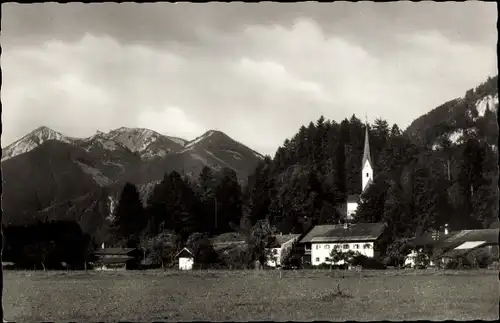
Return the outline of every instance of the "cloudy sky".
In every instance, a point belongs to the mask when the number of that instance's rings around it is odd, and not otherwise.
[[[321,115],[339,121],[354,114],[363,119],[366,111],[369,121],[381,117],[404,128],[415,118],[453,98],[463,96],[466,90],[497,74],[496,41],[497,4],[480,2],[416,3],[407,2],[387,3],[309,3],[287,4],[268,3],[150,4],[2,4],[2,125],[2,147],[42,124],[71,136],[90,136],[97,130],[108,131],[122,126],[150,128],[161,133],[191,139],[210,129],[218,129],[261,153],[272,154],[285,138],[291,137],[301,125],[315,120]]]

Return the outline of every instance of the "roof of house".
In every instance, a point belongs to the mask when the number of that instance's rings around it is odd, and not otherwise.
[[[385,228],[385,223],[358,223],[356,224],[352,224],[345,228],[341,225],[334,228],[322,234],[316,236],[311,239],[311,242],[332,242],[355,241],[370,241],[378,239],[382,233]]]
[[[300,234],[284,234],[280,235],[274,235],[273,238],[274,238],[272,242],[266,247],[270,248],[278,248],[289,241],[298,239],[300,236]]]
[[[210,239],[211,244],[231,244],[244,242],[246,241],[245,237],[242,233],[236,232],[228,232],[219,235]]]
[[[126,255],[135,250],[138,250],[134,248],[105,248],[103,249],[99,249],[94,252],[95,255]]]
[[[341,227],[343,225],[337,225],[339,224],[333,225],[329,224],[327,225],[317,225],[312,228],[299,242],[302,243],[310,243],[313,238],[324,234],[333,229],[337,227]]]
[[[446,236],[443,232],[435,233],[428,233],[414,239],[409,243],[415,246],[431,246],[443,249],[450,249],[458,247],[467,242],[485,242],[480,245],[489,244],[498,244],[498,239],[499,229],[480,229],[476,230],[467,230],[455,231],[449,232]]]
[[[135,258],[128,256],[121,256],[121,257],[103,258],[98,259],[96,262],[96,263],[109,264],[126,263],[129,259],[130,260]]]
[[[186,256],[190,257],[194,257],[194,251],[191,249],[187,247],[183,247],[175,256],[175,258],[186,255]]]

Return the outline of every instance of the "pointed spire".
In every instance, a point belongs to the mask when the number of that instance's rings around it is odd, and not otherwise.
[[[370,153],[369,142],[369,138],[368,123],[366,120],[365,133],[365,140],[363,156],[362,163],[362,167],[364,167],[367,160],[372,164]]]

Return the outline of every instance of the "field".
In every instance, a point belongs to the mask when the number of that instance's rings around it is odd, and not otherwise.
[[[470,320],[474,319],[497,320],[499,315],[499,292],[498,271],[440,272],[416,271],[373,271],[353,272],[307,270],[301,271],[283,271],[281,279],[278,271],[203,271],[181,272],[176,271],[116,272],[52,272],[4,271],[4,297],[3,302],[5,321],[124,321],[173,321],[196,320],[210,321],[297,320],[303,321],[316,320],[432,320]]]

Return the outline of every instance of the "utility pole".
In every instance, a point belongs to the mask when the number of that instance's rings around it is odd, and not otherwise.
[[[217,201],[216,197],[214,197],[214,201],[215,217],[215,229],[217,229]]]
[[[447,163],[447,167],[448,181],[452,180],[451,179],[450,174],[450,161],[448,158]]]

